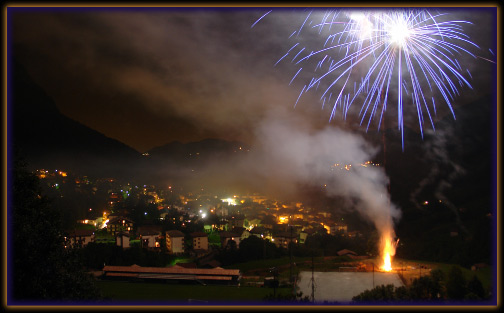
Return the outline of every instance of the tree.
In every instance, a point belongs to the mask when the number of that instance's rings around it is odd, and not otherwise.
[[[396,300],[395,294],[394,285],[391,284],[387,285],[381,285],[374,288],[370,290],[366,290],[360,294],[352,298],[353,301],[358,302],[374,302],[378,301],[382,303],[390,302]]]
[[[443,281],[445,276],[444,272],[440,269],[435,269],[430,271],[430,276],[433,282],[431,293],[434,297],[432,298],[443,299],[444,299],[445,295],[445,292],[441,282]]]
[[[12,254],[10,260],[13,270],[12,298],[17,301],[40,300],[83,300],[100,299],[100,293],[89,275],[85,273],[74,251],[65,249],[63,243],[60,215],[50,202],[41,192],[38,178],[26,170],[26,164],[17,157],[14,160],[14,167],[12,171],[12,219],[11,238]]]
[[[400,286],[395,289],[395,295],[398,301],[406,301],[411,300],[411,298],[410,293],[408,288],[404,286]]]
[[[452,266],[448,275],[446,286],[446,292],[449,299],[456,300],[462,300],[465,296],[467,292],[466,285],[466,281],[460,268],[456,266]]]
[[[253,260],[274,258],[279,256],[279,250],[276,245],[268,240],[262,239],[252,235],[247,238],[242,240],[240,243],[238,252],[239,252],[241,262],[242,261],[248,261]]]
[[[440,288],[439,281],[435,281],[432,276],[423,276],[418,278],[414,279],[410,287],[410,298],[417,300],[437,300],[440,293]]]
[[[393,285],[383,286],[385,285],[378,286],[371,290],[367,290],[353,298],[353,301],[357,302],[361,302],[365,301],[370,302],[377,301],[384,302],[397,301],[401,302],[410,301],[432,301],[443,299],[443,292],[441,282],[444,276],[442,270],[432,270],[429,276],[424,276],[415,279],[409,287],[404,286],[393,288]]]
[[[255,236],[251,236],[244,239],[240,242],[239,251],[240,257],[242,261],[255,260],[264,258],[265,254],[265,246],[266,242],[262,239]]]
[[[470,281],[468,283],[467,290],[470,294],[474,294],[476,297],[476,299],[485,299],[486,295],[485,290],[481,282],[477,277],[475,274]]]

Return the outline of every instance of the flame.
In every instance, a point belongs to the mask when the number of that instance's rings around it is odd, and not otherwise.
[[[381,267],[381,269],[388,272],[392,270],[392,258],[395,254],[396,246],[397,243],[393,241],[392,237],[390,232],[385,232],[382,236],[382,247],[383,245],[381,252],[383,260],[383,264]]]
[[[383,260],[384,264],[383,263],[382,269],[387,272],[392,270],[391,261],[391,256],[389,252],[385,252],[383,256]]]

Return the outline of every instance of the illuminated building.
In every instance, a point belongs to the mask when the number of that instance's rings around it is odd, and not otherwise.
[[[190,234],[192,238],[193,248],[194,251],[200,250],[207,251],[208,249],[208,236],[206,233],[202,232],[194,232]]]
[[[74,247],[82,247],[86,246],[89,242],[94,242],[95,238],[94,232],[93,230],[75,229],[76,230],[67,231],[64,237],[64,242],[65,248]]]
[[[171,231],[166,231],[165,236],[166,234],[166,247],[167,249],[170,254],[177,254],[184,253],[185,251],[184,239],[185,235],[181,232],[177,230],[169,230]]]
[[[116,216],[116,217],[110,219],[108,223],[107,224],[107,231],[115,235],[117,233],[122,231],[126,231],[129,232],[133,230],[133,226],[134,224],[133,220],[130,219],[125,217],[120,216]]]

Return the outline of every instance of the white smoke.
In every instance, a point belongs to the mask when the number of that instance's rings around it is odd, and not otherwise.
[[[282,189],[293,188],[299,184],[317,186],[325,189],[327,196],[347,199],[362,216],[373,223],[381,234],[386,231],[393,229],[393,223],[401,217],[401,211],[391,202],[387,189],[388,179],[383,168],[378,166],[363,166],[367,161],[371,161],[379,149],[366,142],[361,136],[336,127],[327,126],[323,128],[312,127],[299,117],[294,117],[284,112],[277,111],[260,122],[257,129],[258,142],[251,157],[255,163],[249,167],[256,173],[261,173],[261,182],[271,186],[280,185]],[[347,165],[353,165],[347,170],[335,169],[334,164]]]

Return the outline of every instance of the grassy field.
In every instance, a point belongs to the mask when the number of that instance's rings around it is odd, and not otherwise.
[[[249,287],[201,285],[168,284],[164,283],[147,283],[131,282],[109,281],[97,281],[98,285],[105,297],[113,302],[131,302],[129,301],[144,303],[186,304],[190,303],[201,304],[207,303],[212,304],[231,304],[235,303],[240,304],[246,303],[259,304],[264,303],[264,297],[273,294],[273,288]],[[277,288],[277,294],[289,294],[292,290],[289,288]]]

